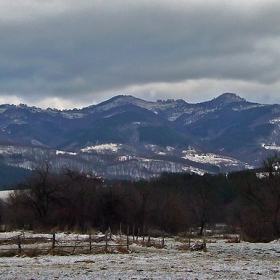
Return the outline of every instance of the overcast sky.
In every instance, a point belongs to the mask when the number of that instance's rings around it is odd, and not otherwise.
[[[250,101],[264,103],[280,103],[280,0],[184,0],[4,0],[0,0],[0,103],[24,103],[41,107],[64,108],[81,107],[98,103],[119,94],[131,95],[148,100],[167,99],[182,99],[191,103],[207,101],[225,92],[234,92]]]

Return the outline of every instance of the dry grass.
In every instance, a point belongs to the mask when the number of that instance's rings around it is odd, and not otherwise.
[[[13,257],[17,255],[18,255],[18,250],[4,250],[6,251],[1,251],[0,253],[0,257]]]
[[[239,237],[235,237],[233,238],[227,239],[226,243],[240,243],[240,238]]]
[[[184,243],[188,243],[190,239],[189,237],[181,237],[177,236],[179,237],[174,237],[174,240],[177,242]]]
[[[177,249],[178,250],[182,251],[186,251],[190,249],[190,248],[189,244],[184,243],[184,244],[178,246]]]
[[[125,254],[129,254],[130,252],[127,248],[122,246],[118,246],[116,249],[118,253]]]

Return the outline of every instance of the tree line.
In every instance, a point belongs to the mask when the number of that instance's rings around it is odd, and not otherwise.
[[[69,168],[63,168],[57,173],[53,172],[48,164],[36,169],[26,180],[18,184],[8,199],[0,204],[0,221],[13,229],[37,229],[46,231],[57,230],[73,230],[86,231],[90,228],[106,230],[110,227],[113,231],[119,228],[120,223],[125,226],[144,227],[162,230],[174,234],[188,231],[190,227],[198,228],[198,234],[202,235],[206,225],[210,226],[216,223],[225,223],[233,229],[240,228],[244,239],[251,241],[269,241],[280,237],[280,156],[276,154],[265,159],[260,170],[246,170],[224,174],[206,174],[202,176],[188,173],[164,173],[157,179],[135,181],[115,180],[105,181],[92,174],[85,173]]]

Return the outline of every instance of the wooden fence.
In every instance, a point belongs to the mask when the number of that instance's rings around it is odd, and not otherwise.
[[[72,234],[64,235],[57,233],[37,235],[28,235],[24,233],[18,234],[4,238],[0,238],[0,254],[4,255],[13,254],[25,254],[36,253],[40,254],[47,253],[61,254],[94,253],[128,252],[130,249],[130,245],[135,244],[140,244],[144,246],[150,246],[156,242],[158,248],[163,248],[164,246],[165,235],[163,231],[161,239],[156,239],[152,240],[150,233],[146,234],[144,229],[141,237],[139,228],[136,234],[135,233],[134,227],[131,234],[128,227],[125,235],[120,231],[119,235],[113,236],[110,229],[105,232],[105,234],[99,235],[93,235],[90,233],[87,235]]]
[[[120,223],[119,234],[114,236],[109,228],[104,234],[90,234],[85,235],[56,233],[46,234],[15,233],[15,235],[0,233],[0,256],[8,256],[18,254],[25,254],[31,256],[35,256],[41,254],[59,254],[63,255],[68,254],[93,253],[127,253],[132,250],[137,249],[137,246],[132,247],[132,245],[138,245],[146,247],[165,248],[170,247],[170,243],[165,244],[165,239],[166,235],[164,231],[156,231],[146,230],[144,225],[142,229],[133,227],[131,228],[127,227],[124,235],[122,226]],[[229,242],[234,243],[240,242],[240,234],[226,234],[225,229],[219,229],[205,231],[203,237],[198,237],[196,228],[190,228],[189,232],[183,237],[179,238],[181,245],[176,245],[178,250],[202,250],[206,249],[206,242],[215,242],[215,240],[220,238],[225,239]]]

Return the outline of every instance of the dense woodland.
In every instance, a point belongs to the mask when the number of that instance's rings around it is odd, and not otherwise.
[[[85,174],[69,168],[64,168],[58,173],[52,172],[49,165],[38,168],[25,180],[17,185],[15,190],[5,203],[0,202],[0,223],[6,224],[12,229],[32,229],[48,231],[55,230],[73,230],[86,231],[91,228],[102,230],[108,229],[117,230],[120,224],[141,229],[145,224],[146,228],[163,230],[172,234],[188,231],[190,227],[197,228],[198,234],[202,234],[206,226],[210,226],[216,223],[225,223],[234,230],[241,229],[243,240],[254,241],[269,241],[280,237],[280,169],[280,156],[276,154],[265,159],[260,170],[247,170],[218,175],[206,174],[202,176],[186,173],[164,173],[161,177],[147,181],[105,181],[91,174]]]

